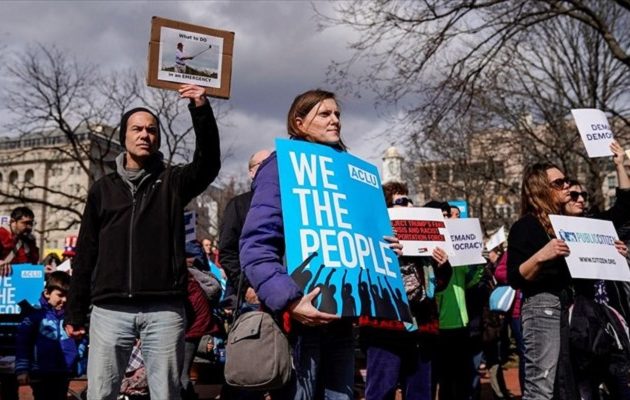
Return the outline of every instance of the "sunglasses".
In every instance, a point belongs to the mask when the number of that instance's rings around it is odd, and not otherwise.
[[[570,197],[572,201],[577,201],[581,195],[585,202],[586,201],[588,200],[588,193],[584,191],[580,192],[576,191],[570,191]]]
[[[413,202],[410,198],[406,197],[400,197],[393,201],[393,205],[406,207],[409,204],[413,204]]]
[[[563,178],[559,178],[554,180],[550,182],[550,186],[555,189],[560,190],[564,188],[565,186],[570,184],[570,180],[567,176]]]

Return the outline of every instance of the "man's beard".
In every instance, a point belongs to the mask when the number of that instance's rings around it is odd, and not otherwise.
[[[35,241],[35,237],[32,232],[28,231],[29,232],[24,232],[19,235],[20,238],[27,241]]]

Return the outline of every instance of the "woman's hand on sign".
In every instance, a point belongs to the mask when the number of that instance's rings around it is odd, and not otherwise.
[[[433,249],[432,255],[433,259],[437,262],[439,268],[440,267],[444,265],[448,262],[448,254],[442,248],[438,247],[437,247]]]
[[[400,242],[398,238],[394,236],[384,236],[383,239],[390,244],[389,245],[389,246],[392,251],[399,257],[403,255],[403,246]]]
[[[537,261],[540,263],[552,260],[558,257],[565,257],[569,255],[570,251],[568,246],[565,241],[558,239],[553,239],[536,253],[537,257]]]
[[[321,312],[313,306],[312,302],[320,292],[320,288],[316,288],[306,295],[299,299],[294,301],[289,307],[289,313],[292,318],[305,325],[310,326],[314,326],[326,324],[341,318],[336,315]]]
[[[615,240],[615,247],[619,253],[620,254],[624,257],[627,257],[628,253],[628,248],[624,242],[620,240]]]
[[[1,259],[0,262],[0,276],[5,277],[12,275],[12,268],[10,263],[8,262],[3,262]]]
[[[195,85],[185,84],[180,87],[178,91],[181,98],[186,98],[190,99],[195,102],[195,107],[200,107],[206,103],[205,90],[203,87]]]
[[[610,150],[612,151],[613,155],[613,162],[618,165],[622,165],[624,160],[624,156],[625,154],[624,150],[619,144],[616,140],[613,140],[610,145]]]

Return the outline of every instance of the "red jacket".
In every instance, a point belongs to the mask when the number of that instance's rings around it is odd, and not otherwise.
[[[494,274],[495,278],[499,284],[507,284],[507,250],[501,257],[498,262]],[[520,318],[521,300],[521,293],[520,289],[517,289],[512,308],[512,317],[516,319]]]
[[[39,250],[34,241],[30,241],[26,240],[20,248],[14,258],[12,259],[11,264],[17,264],[24,263],[37,264],[39,260]],[[11,232],[5,228],[0,228],[0,260],[4,260],[8,255],[11,250],[15,248],[18,238],[13,236]]]
[[[207,298],[201,287],[192,274],[188,273],[188,281],[187,312],[188,328],[186,329],[185,336],[186,339],[196,339],[200,338],[206,334],[210,333],[212,326],[212,312]]]

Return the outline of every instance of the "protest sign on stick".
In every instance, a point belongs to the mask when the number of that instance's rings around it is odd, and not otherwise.
[[[184,213],[185,235],[185,242],[195,241],[197,237],[196,232],[196,213],[191,210],[186,210]]]
[[[226,99],[230,96],[234,33],[222,30],[214,29],[153,16],[149,47],[147,85],[176,91],[183,84],[193,84],[205,87],[207,95]]]
[[[627,261],[616,249],[615,242],[618,238],[617,234],[612,222],[608,221],[578,217],[573,217],[554,215],[549,215],[550,219],[557,238],[564,240],[569,247],[571,253],[565,258],[572,277],[576,278],[630,281],[630,272]]]
[[[322,290],[314,305],[322,311],[346,317],[362,315],[411,322],[411,317],[397,257],[383,237],[392,235],[391,223],[388,216],[377,168],[359,158],[325,145],[277,138],[276,145],[280,184],[287,266],[288,272],[306,294],[318,286]]]
[[[577,126],[579,132],[587,151],[589,157],[593,158],[595,157],[612,156],[613,154],[610,149],[610,145],[614,139],[614,137],[609,125],[606,115],[601,110],[595,109],[572,109],[571,111]]]

